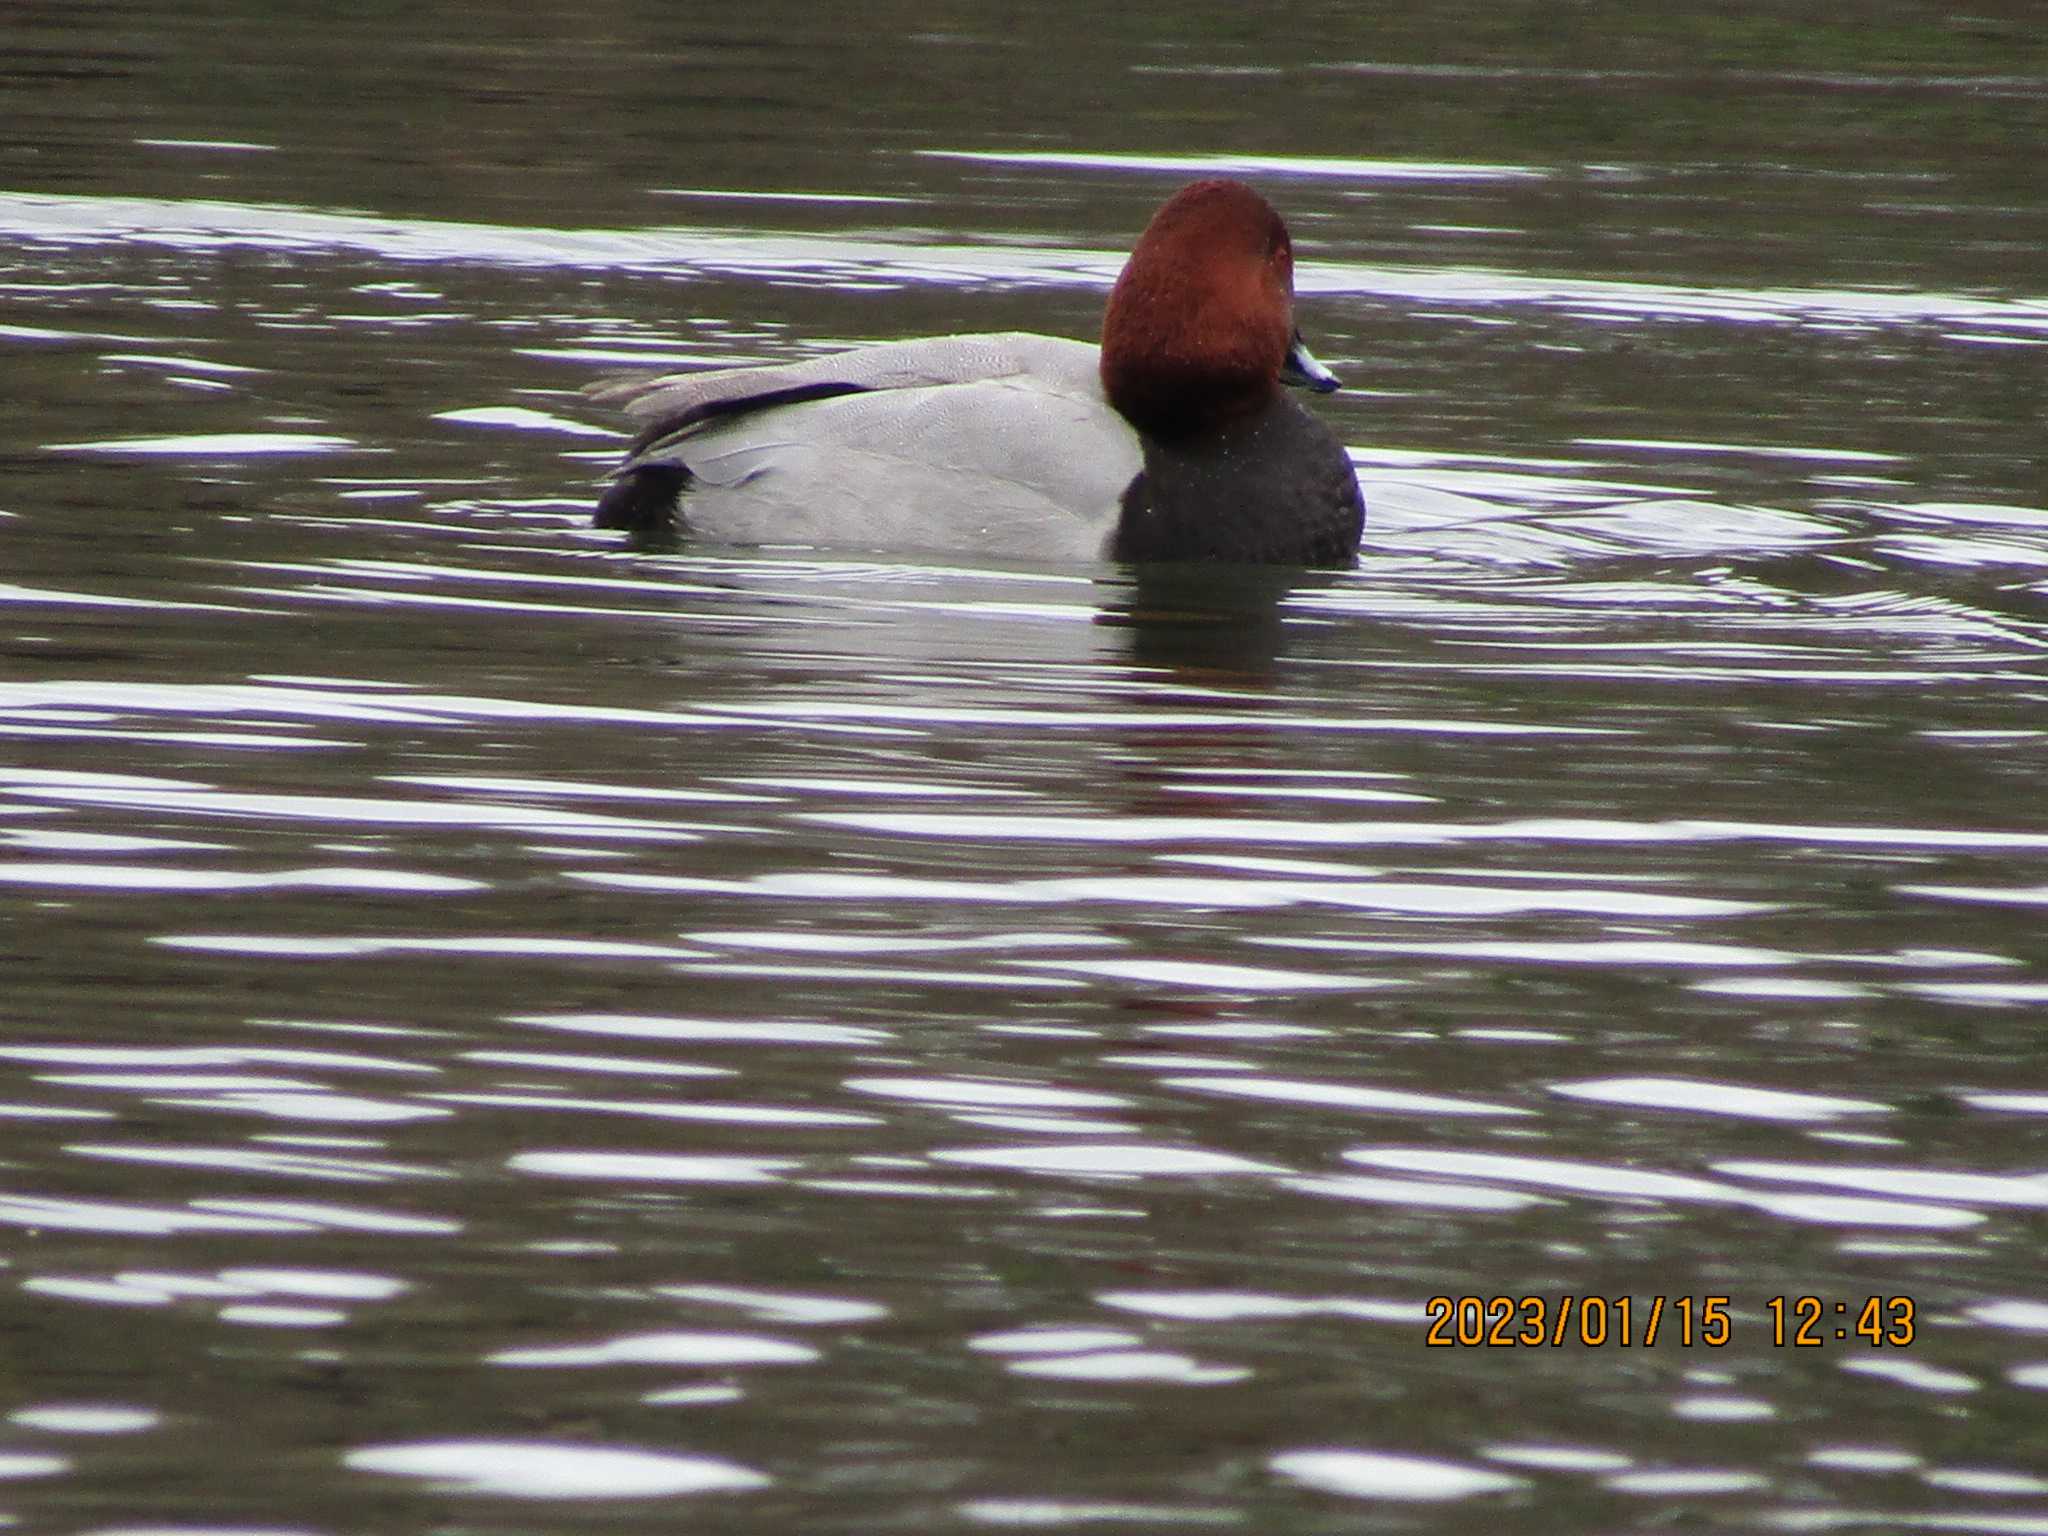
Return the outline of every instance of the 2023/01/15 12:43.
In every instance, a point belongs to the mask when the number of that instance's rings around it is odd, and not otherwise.
[[[1647,1298],[1563,1295],[1433,1296],[1424,1305],[1430,1325],[1424,1342],[1431,1347],[1555,1347],[1653,1346],[1661,1339],[1686,1347],[1722,1348],[1732,1342],[1735,1332],[1729,1295],[1652,1296]],[[1915,1341],[1917,1309],[1911,1297],[1870,1295],[1853,1302],[1827,1302],[1814,1294],[1766,1298],[1774,1347],[1811,1347],[1857,1339],[1871,1347],[1907,1347]]]
[[[1868,1296],[1856,1301],[1827,1301],[1816,1295],[1770,1297],[1764,1305],[1772,1316],[1773,1342],[1776,1346],[1815,1347],[1826,1343],[1859,1340],[1873,1347],[1908,1347],[1916,1340],[1918,1308],[1909,1296]]]

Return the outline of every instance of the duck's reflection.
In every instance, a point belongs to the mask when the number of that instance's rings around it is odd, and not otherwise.
[[[1288,635],[1287,598],[1306,584],[1323,585],[1333,579],[1327,574],[1293,567],[1161,563],[1129,566],[1097,582],[1101,603],[1095,623],[1118,632],[1124,643],[1126,660],[1134,666],[1159,669],[1184,682],[1261,681],[1270,677],[1285,653]]]

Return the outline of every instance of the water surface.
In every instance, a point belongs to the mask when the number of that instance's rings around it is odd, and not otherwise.
[[[2048,1378],[2044,740],[2043,203],[2036,160],[2048,72],[2024,6],[1950,22],[1872,2],[1829,24],[1529,23],[1458,8],[1241,25],[1238,12],[1135,7],[1079,48],[1072,17],[878,12],[857,32],[775,5],[713,23],[616,4],[540,21],[486,8],[461,32],[371,15],[232,26],[87,8],[25,13],[0,88],[19,130],[0,162],[0,762],[0,1310],[12,1341],[0,1508],[25,1528],[74,1530],[1529,1529],[1671,1525],[2048,1530],[2048,1482],[2029,1440]],[[585,523],[617,436],[576,390],[609,367],[788,358],[862,339],[1019,326],[1086,336],[1135,228],[1173,185],[1218,170],[1257,179],[1294,223],[1304,323],[1351,388],[1320,405],[1358,459],[1370,516],[1357,572],[1163,572],[706,547],[635,555]],[[1458,1299],[1501,1300],[1538,1342],[1457,1343]]]

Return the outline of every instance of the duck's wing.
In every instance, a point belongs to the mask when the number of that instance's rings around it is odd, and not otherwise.
[[[592,400],[618,406],[642,426],[627,455],[629,462],[718,420],[772,408],[851,394],[935,387],[1030,376],[1059,389],[1087,390],[1097,371],[1098,348],[1090,344],[1029,333],[1008,332],[915,339],[867,346],[787,364],[674,373],[641,373],[604,379],[586,389]]]
[[[996,380],[849,395],[709,422],[682,443],[660,451],[665,462],[684,464],[689,488],[680,505],[684,524],[695,535],[723,542],[802,544],[1088,560],[1103,554],[1126,488],[1142,467],[1142,450],[1134,431],[1102,400],[1050,389],[1035,375],[1028,381]]]

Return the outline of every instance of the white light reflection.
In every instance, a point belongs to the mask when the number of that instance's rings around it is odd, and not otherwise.
[[[523,1499],[646,1498],[756,1489],[769,1485],[769,1478],[736,1464],[711,1458],[626,1448],[533,1441],[443,1440],[365,1447],[346,1453],[344,1463],[353,1470],[428,1480],[441,1491]]]
[[[1361,1450],[1330,1449],[1294,1451],[1270,1457],[1268,1464],[1276,1473],[1318,1490],[1354,1498],[1417,1502],[1442,1502],[1511,1491],[1527,1485],[1525,1479],[1441,1459]]]
[[[1102,978],[1144,984],[1260,993],[1384,989],[1412,985],[1404,980],[1192,961],[1158,960],[1124,960],[1034,959],[1007,962],[1012,965],[1071,971]]]
[[[298,958],[356,958],[397,953],[419,953],[493,957],[508,956],[676,960],[700,957],[702,951],[673,946],[535,936],[510,936],[461,939],[408,939],[402,938],[204,933],[155,935],[148,942],[171,948],[219,953]]]
[[[1505,1444],[1485,1447],[1481,1453],[1486,1459],[1537,1470],[1596,1473],[1624,1470],[1634,1464],[1626,1454],[1580,1447],[1534,1444]]]
[[[1438,1209],[1478,1211],[1510,1211],[1545,1203],[1542,1197],[1491,1188],[1361,1176],[1307,1175],[1279,1179],[1280,1184],[1303,1193],[1340,1199]]]
[[[308,868],[268,873],[77,862],[0,861],[0,884],[48,887],[158,892],[166,891],[315,890],[387,892],[417,895],[471,892],[488,888],[485,881],[379,867],[340,867]]]
[[[135,1433],[153,1428],[162,1422],[162,1415],[153,1409],[117,1404],[53,1403],[25,1406],[7,1414],[9,1422],[45,1432],[93,1435]]]
[[[1344,1083],[1294,1081],[1254,1076],[1235,1077],[1204,1075],[1162,1078],[1161,1086],[1195,1091],[1378,1113],[1419,1114],[1437,1116],[1526,1116],[1535,1112],[1524,1108],[1435,1095],[1374,1088]]]
[[[973,1166],[1010,1168],[1034,1173],[1087,1175],[1122,1178],[1150,1175],[1197,1176],[1220,1174],[1270,1174],[1288,1171],[1279,1166],[1201,1149],[1127,1143],[1093,1143],[1077,1145],[1064,1143],[1039,1146],[948,1149],[930,1152],[932,1160]]]
[[[1131,1099],[1120,1095],[1051,1088],[1029,1084],[932,1078],[865,1077],[846,1079],[843,1086],[853,1091],[913,1101],[949,1105],[1043,1109],[1101,1109],[1129,1107]]]
[[[1462,162],[1376,160],[1339,156],[1290,156],[1218,154],[1178,155],[1116,154],[1074,151],[982,151],[926,149],[914,153],[931,158],[1004,165],[1043,166],[1150,173],[1168,172],[1193,176],[1295,176],[1344,181],[1496,182],[1506,180],[1543,180],[1551,173],[1531,167]]]
[[[0,1480],[26,1479],[55,1475],[69,1470],[72,1464],[68,1458],[50,1453],[9,1452],[0,1454]]]
[[[1969,1493],[2003,1497],[2039,1496],[2048,1493],[2048,1478],[1996,1468],[1929,1468],[1920,1473],[1921,1480],[1929,1486]]]
[[[874,1046],[894,1038],[894,1031],[880,1028],[792,1021],[715,1020],[647,1015],[577,1013],[511,1016],[506,1022],[568,1031],[622,1037],[697,1042],[713,1041],[752,1044]]]
[[[351,1053],[288,1047],[248,1046],[108,1046],[67,1044],[0,1045],[0,1059],[81,1067],[123,1067],[184,1069],[265,1065],[328,1068],[436,1076],[440,1069],[431,1065]],[[125,1084],[143,1088],[166,1080],[138,1074]]]
[[[2036,1208],[2048,1207],[2048,1175],[1995,1175],[1895,1167],[1867,1167],[1751,1161],[1730,1161],[1713,1165],[1715,1171],[1734,1177],[1782,1182],[1815,1184],[1857,1190],[1889,1198],[1949,1200],[1972,1204]]]
[[[1752,1088],[1697,1079],[1639,1077],[1550,1084],[1547,1091],[1568,1098],[1635,1108],[1680,1110],[1755,1119],[1797,1122],[1824,1122],[1845,1116],[1889,1113],[1893,1107],[1882,1102]]]
[[[967,1341],[970,1350],[1002,1354],[1069,1354],[1083,1351],[1131,1348],[1142,1342],[1137,1335],[1117,1330],[1045,1326],[977,1336]]]
[[[348,1322],[348,1314],[338,1309],[270,1304],[225,1305],[215,1314],[218,1320],[227,1324],[245,1326],[290,1328],[315,1328],[336,1326]]]
[[[106,788],[95,786],[48,785],[16,789],[19,795],[67,802],[255,820],[300,820],[349,825],[496,829],[539,834],[663,841],[696,841],[697,831],[670,823],[518,804],[492,805],[440,800],[250,793],[208,788],[192,790]]]
[[[552,1177],[663,1183],[749,1184],[774,1182],[783,1174],[801,1166],[796,1159],[707,1154],[671,1154],[586,1151],[534,1152],[516,1153],[505,1161],[516,1172]]]
[[[1975,1321],[1991,1326],[2028,1332],[2048,1333],[2048,1302],[2016,1299],[1976,1304],[1966,1309],[1965,1314]]]
[[[352,1272],[282,1268],[241,1268],[220,1271],[220,1278],[224,1283],[249,1287],[265,1293],[334,1300],[377,1301],[392,1299],[410,1289],[409,1282],[385,1276]]]
[[[381,774],[381,781],[486,794],[528,794],[553,797],[731,804],[774,804],[775,797],[723,791],[617,784],[512,776],[429,774]]]
[[[1205,1365],[1189,1356],[1165,1351],[1126,1350],[1010,1359],[1005,1369],[1014,1375],[1079,1381],[1167,1383],[1184,1386],[1216,1385],[1244,1381],[1253,1374],[1249,1368]]]
[[[1177,1320],[1223,1322],[1251,1319],[1333,1316],[1406,1326],[1427,1321],[1427,1309],[1419,1303],[1340,1297],[1287,1297],[1255,1292],[1212,1291],[1113,1291],[1098,1293],[1094,1299],[1102,1306]]]
[[[696,1064],[621,1057],[530,1051],[472,1050],[459,1053],[460,1059],[488,1064],[545,1070],[662,1078],[707,1078],[736,1076],[736,1069]]]
[[[0,1224],[32,1228],[44,1228],[140,1236],[167,1236],[190,1232],[293,1233],[314,1230],[310,1224],[285,1216],[213,1214],[193,1209],[27,1195],[0,1195]]]
[[[259,1115],[288,1121],[366,1124],[389,1124],[445,1117],[454,1112],[428,1105],[400,1103],[322,1091],[303,1092],[236,1092],[196,1095],[178,1094],[150,1095],[149,1103]]]
[[[738,1334],[698,1332],[667,1332],[618,1337],[589,1344],[502,1350],[483,1357],[488,1364],[512,1367],[583,1367],[625,1365],[689,1366],[720,1369],[749,1365],[810,1363],[821,1358],[818,1350],[781,1340]]]
[[[972,1500],[957,1506],[962,1517],[979,1524],[1034,1529],[1108,1523],[1118,1527],[1150,1524],[1182,1531],[1206,1526],[1237,1526],[1243,1517],[1236,1509],[1159,1505],[1044,1497],[987,1498]]]
[[[48,452],[155,457],[233,458],[257,456],[325,454],[366,451],[350,439],[309,433],[247,432],[86,441],[43,445]]]
[[[1902,1358],[1872,1359],[1849,1358],[1838,1367],[1845,1372],[1886,1380],[1914,1390],[1943,1395],[1974,1394],[1982,1384],[1973,1376]]]
[[[745,1287],[709,1285],[657,1286],[656,1294],[703,1305],[732,1307],[746,1312],[758,1320],[797,1326],[843,1325],[877,1321],[889,1315],[889,1308],[874,1303],[843,1297],[767,1291]]]
[[[592,438],[617,439],[624,435],[612,429],[526,407],[495,406],[451,409],[433,413],[431,419],[463,425],[556,433],[562,435]]]
[[[796,1126],[869,1126],[883,1124],[881,1117],[851,1112],[816,1110],[776,1105],[711,1103],[678,1103],[667,1101],[615,1101],[584,1099],[564,1095],[509,1093],[435,1093],[427,1097],[452,1104],[532,1110],[542,1109],[729,1124],[762,1124]]]
[[[98,1145],[73,1143],[64,1149],[69,1154],[155,1166],[205,1168],[289,1178],[341,1182],[384,1182],[415,1179],[448,1179],[456,1176],[451,1171],[429,1165],[262,1150],[251,1147],[160,1147],[140,1145]],[[4,1207],[0,1207],[0,1219],[4,1219]]]
[[[451,1236],[463,1230],[463,1223],[449,1219],[360,1207],[299,1200],[239,1199],[204,1199],[191,1202],[195,1210],[225,1214],[272,1218],[293,1224],[291,1230],[361,1232],[408,1237]]]
[[[1770,1480],[1759,1474],[1711,1468],[1672,1468],[1624,1472],[1601,1479],[1601,1486],[1616,1492],[1669,1499],[1760,1491],[1770,1486]]]
[[[1981,1224],[1986,1217],[1973,1210],[1908,1200],[1759,1192],[1714,1180],[1634,1168],[1609,1167],[1598,1163],[1426,1149],[1362,1148],[1345,1151],[1346,1161],[1455,1178],[1482,1179],[1609,1198],[1667,1201],[1719,1201],[1743,1205],[1789,1220],[1822,1225],[1908,1229],[1950,1229]]]

